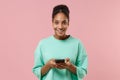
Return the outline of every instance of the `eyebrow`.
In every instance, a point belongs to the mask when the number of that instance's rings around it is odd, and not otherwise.
[[[61,20],[64,21],[68,21],[68,19],[63,19],[65,20]],[[53,21],[62,21],[60,20],[54,19],[56,20]]]

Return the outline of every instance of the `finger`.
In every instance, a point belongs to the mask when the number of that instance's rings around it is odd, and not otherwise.
[[[58,64],[57,67],[60,68],[64,69],[68,66],[65,64]]]
[[[53,65],[55,69],[57,66],[57,65],[54,61]]]
[[[62,66],[58,66],[55,68],[61,69],[65,69],[67,67],[60,65]]]
[[[70,62],[70,60],[71,59],[67,58],[65,59],[65,63]]]

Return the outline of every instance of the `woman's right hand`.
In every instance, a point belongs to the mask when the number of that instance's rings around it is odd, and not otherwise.
[[[55,63],[55,59],[51,59],[45,64],[51,68],[56,68],[57,66],[56,61]]]
[[[57,65],[56,64],[54,59],[50,59],[42,68],[41,72],[42,74],[42,76],[46,74],[51,68],[56,68]]]

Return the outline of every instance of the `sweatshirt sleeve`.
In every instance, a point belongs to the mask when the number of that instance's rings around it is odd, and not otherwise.
[[[32,69],[32,71],[39,79],[40,80],[42,79],[41,73],[41,69],[43,65],[43,61],[41,49],[41,44],[39,43],[35,51],[34,56],[34,65]]]
[[[85,48],[84,47],[82,44],[82,43],[79,42],[78,47],[78,53],[75,65],[76,65],[76,76],[77,80],[82,80],[85,76],[87,73],[88,60]],[[74,77],[75,77],[75,76],[74,75]]]

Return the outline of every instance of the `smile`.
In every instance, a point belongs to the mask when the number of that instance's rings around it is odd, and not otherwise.
[[[63,30],[56,30],[60,33],[63,33],[65,31]]]

